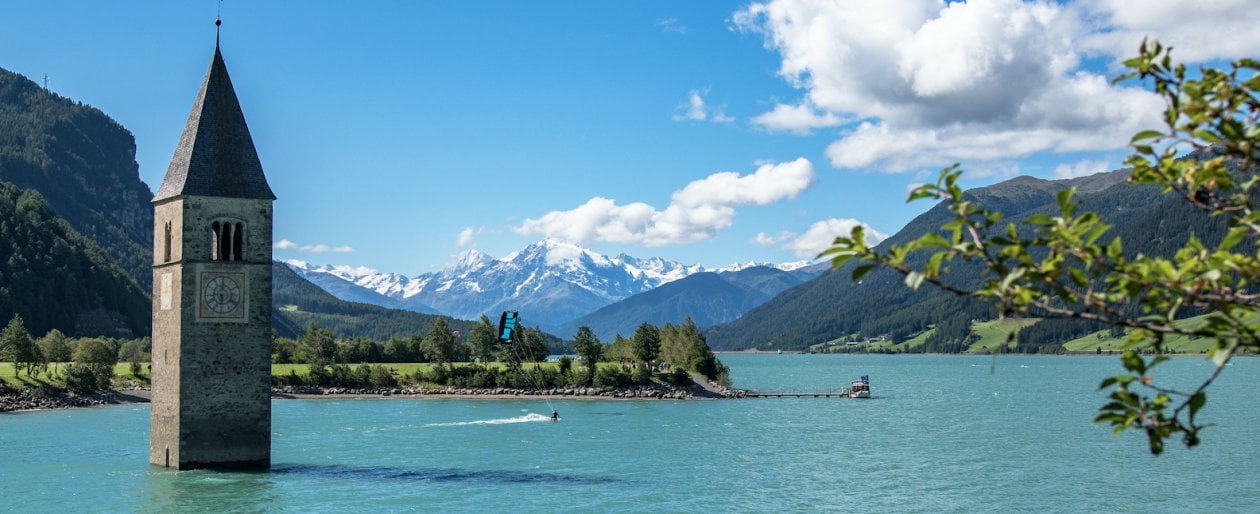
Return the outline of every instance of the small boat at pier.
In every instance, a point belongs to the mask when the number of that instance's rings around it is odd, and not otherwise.
[[[848,394],[849,398],[870,398],[871,394],[869,384],[869,376],[864,375],[858,380],[854,380],[851,384]]]

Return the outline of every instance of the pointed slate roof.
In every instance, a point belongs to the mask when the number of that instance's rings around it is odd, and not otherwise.
[[[196,98],[179,143],[163,181],[154,197],[154,202],[183,195],[275,200],[266,179],[217,43],[213,58]]]

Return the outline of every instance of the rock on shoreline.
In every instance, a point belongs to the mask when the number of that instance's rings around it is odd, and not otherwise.
[[[520,397],[563,399],[670,399],[679,400],[703,398],[743,398],[747,391],[716,386],[702,387],[698,384],[691,387],[653,386],[635,386],[623,388],[575,386],[537,390],[505,388],[490,388],[486,389],[446,387],[442,388],[402,387],[374,388],[351,388],[304,386],[285,386],[272,388],[273,397],[279,398],[355,396],[361,397],[472,398],[498,399]],[[33,388],[20,391],[0,391],[0,413],[6,412],[87,407],[149,401],[149,391],[141,389],[84,394],[78,394],[54,388]]]
[[[0,393],[0,413],[7,412],[35,410],[44,410],[99,406],[128,403],[147,402],[147,394],[135,395],[125,391],[110,391],[88,394],[78,394],[56,389],[47,388],[43,389],[29,389],[17,392]]]
[[[285,386],[273,388],[273,394],[281,397],[298,395],[307,397],[312,396],[396,396],[419,397],[480,397],[495,398],[518,397],[579,398],[652,399],[691,399],[700,396],[693,390],[685,388],[642,386],[620,388],[579,386],[533,390],[506,388],[489,388],[485,389],[448,387],[435,389],[418,387],[353,388],[306,386]]]

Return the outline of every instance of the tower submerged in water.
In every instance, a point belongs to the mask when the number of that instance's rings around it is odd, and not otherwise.
[[[271,431],[270,370],[272,280],[272,202],[276,199],[268,184],[216,40],[215,51],[167,173],[154,198],[153,332],[150,463],[176,469],[211,468],[267,468],[270,464]]]

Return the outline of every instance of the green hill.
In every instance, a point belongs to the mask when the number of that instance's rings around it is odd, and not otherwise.
[[[150,203],[152,192],[139,178],[134,137],[128,130],[97,109],[49,92],[23,76],[0,68],[0,180],[11,182],[20,188],[37,190],[56,213],[80,234],[93,241],[145,291],[151,290],[152,236],[153,211]]]
[[[38,192],[21,189],[6,182],[0,182],[0,319],[9,320],[16,313],[22,317],[29,332],[38,336],[55,327],[70,336],[101,336],[136,337],[150,334],[150,302],[140,287],[93,242],[79,234],[54,213]]]
[[[902,346],[910,351],[954,353],[970,350],[974,342],[973,324],[997,318],[988,303],[967,297],[960,297],[926,286],[915,292],[904,285],[901,274],[877,269],[856,283],[850,280],[854,262],[790,289],[733,322],[705,331],[711,346],[723,350],[750,348],[795,350],[849,335],[861,337],[886,337],[893,345],[921,336],[915,345]],[[970,191],[966,195],[984,207],[1005,212],[1007,220],[1019,220],[1038,213],[1057,213],[1056,192],[1065,188],[1076,186],[1082,210],[1094,211],[1113,227],[1107,237],[1120,236],[1128,254],[1166,255],[1186,242],[1192,233],[1211,246],[1224,235],[1224,220],[1206,215],[1178,199],[1161,194],[1157,188],[1124,184],[1127,173],[1121,171],[1068,180],[1052,181],[1022,177]],[[944,205],[938,205],[918,217],[881,245],[902,244],[925,232],[936,230],[951,217]],[[1042,339],[1026,341],[1025,345],[1056,344],[1101,329],[1067,321],[1053,331],[1063,336],[1056,340]],[[962,287],[973,287],[981,282],[977,267],[964,263],[955,263],[948,278]],[[910,257],[911,267],[921,264],[926,258],[921,255]],[[1021,331],[1035,335],[1042,322]]]

